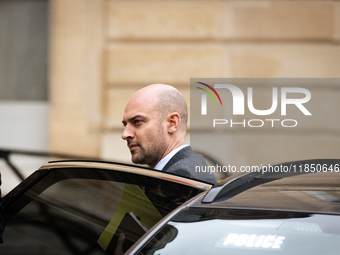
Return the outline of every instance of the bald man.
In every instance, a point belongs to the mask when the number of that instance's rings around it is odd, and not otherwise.
[[[185,141],[188,115],[187,106],[182,94],[172,86],[161,84],[154,84],[143,88],[135,93],[128,102],[125,108],[122,122],[125,127],[122,136],[123,139],[127,141],[127,145],[130,151],[133,163],[140,164],[145,164],[155,169],[206,182],[213,184],[218,183],[212,173],[195,172],[195,166],[208,166],[201,155],[195,154]]]

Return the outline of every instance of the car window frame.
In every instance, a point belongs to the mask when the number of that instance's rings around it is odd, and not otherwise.
[[[15,215],[29,203],[33,200],[32,195],[35,197],[54,184],[61,181],[74,178],[79,179],[96,179],[100,180],[98,173],[112,181],[124,182],[124,180],[128,180],[139,179],[132,184],[140,185],[151,180],[158,180],[167,183],[173,183],[194,188],[202,192],[209,189],[212,185],[201,181],[193,180],[173,174],[150,169],[142,167],[116,163],[80,161],[59,161],[57,162],[52,162],[43,166],[32,174],[6,195],[3,199],[3,210],[2,214],[4,219],[4,226]]]

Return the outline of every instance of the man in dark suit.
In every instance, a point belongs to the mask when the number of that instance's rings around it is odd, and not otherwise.
[[[215,184],[216,180],[213,174],[208,171],[197,171],[197,169],[206,169],[207,165],[202,156],[194,153],[191,148],[185,141],[188,115],[187,106],[183,96],[178,90],[171,86],[162,84],[154,84],[143,88],[135,93],[128,102],[125,108],[123,118],[124,130],[122,136],[127,142],[132,158],[132,162],[139,164],[145,164],[157,170],[168,172],[210,183]]]
[[[162,84],[152,84],[136,92],[129,100],[125,108],[122,122],[125,127],[123,132],[122,137],[126,141],[131,154],[132,162],[138,164],[145,164],[157,170],[167,172],[213,184],[217,182],[213,174],[205,171],[203,172],[196,171],[196,166],[201,168],[207,166],[202,155],[198,155],[193,152],[190,146],[186,144],[185,140],[188,115],[187,106],[183,96],[178,90],[171,86]],[[118,255],[123,254],[123,244],[126,237],[121,232],[114,255]],[[159,188],[154,188],[146,192],[149,196],[153,196],[153,201],[157,200],[157,195],[164,193],[162,192],[153,192]],[[167,198],[161,197],[162,202],[167,199],[173,203],[177,201],[183,202],[180,197],[173,198],[169,193]],[[161,189],[165,187],[158,187]]]

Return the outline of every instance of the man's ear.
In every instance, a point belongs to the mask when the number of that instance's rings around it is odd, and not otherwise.
[[[170,113],[167,117],[167,129],[168,133],[172,134],[176,132],[179,128],[181,122],[180,115],[176,112],[172,112],[174,113]]]

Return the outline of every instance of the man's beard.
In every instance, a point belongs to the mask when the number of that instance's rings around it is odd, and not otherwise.
[[[151,139],[148,140],[151,142],[144,142],[143,145],[137,142],[138,147],[137,151],[134,152],[136,153],[132,153],[132,162],[136,164],[145,164],[151,167],[154,167],[161,159],[167,147],[167,143],[164,137],[165,135],[161,123],[158,127],[157,131],[153,134],[152,135]]]
[[[157,143],[153,145],[153,146],[149,144],[149,148],[142,147],[139,143],[138,146],[138,151],[135,151],[132,155],[132,162],[136,164],[145,164],[150,166],[155,165],[156,165],[163,155],[166,149],[165,143],[160,141],[157,142]]]

